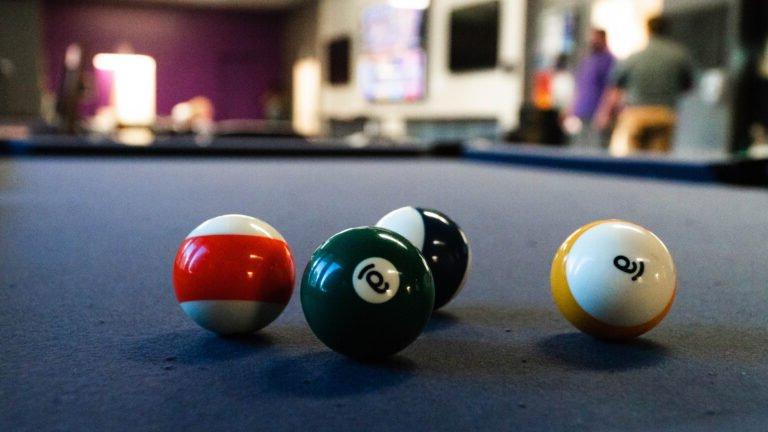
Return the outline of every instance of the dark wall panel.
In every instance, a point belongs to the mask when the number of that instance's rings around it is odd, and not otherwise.
[[[0,113],[1,117],[31,117],[37,115],[40,109],[40,89],[38,75],[40,67],[40,10],[38,2],[25,0],[5,0],[0,2],[0,60]]]

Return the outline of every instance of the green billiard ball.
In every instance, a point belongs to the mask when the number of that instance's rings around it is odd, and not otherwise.
[[[302,307],[307,321],[314,334],[326,345],[339,353],[356,358],[379,358],[394,354],[405,348],[417,338],[428,321],[435,301],[435,293],[433,279],[426,261],[418,249],[402,236],[386,229],[374,227],[361,227],[346,230],[333,236],[316,249],[311,257],[303,275],[300,294]]]

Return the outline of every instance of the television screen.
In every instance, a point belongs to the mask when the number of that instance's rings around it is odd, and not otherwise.
[[[348,84],[350,77],[350,50],[351,42],[349,37],[344,37],[331,41],[328,45],[328,64],[327,78],[330,83],[335,85]]]
[[[361,54],[358,60],[358,77],[364,97],[369,101],[382,102],[409,102],[423,99],[426,92],[426,73],[427,63],[424,40],[425,28],[425,14],[423,10],[397,8],[386,5],[378,5],[365,8],[362,19],[362,41]]]
[[[458,9],[451,12],[450,21],[450,58],[449,62],[450,70],[457,72],[484,69],[495,68],[497,64],[499,35],[499,2],[496,1]]]

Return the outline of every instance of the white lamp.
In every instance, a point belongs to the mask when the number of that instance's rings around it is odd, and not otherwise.
[[[113,75],[111,102],[115,111],[115,116],[120,124],[130,126],[149,126],[154,123],[156,114],[156,61],[151,57],[146,55],[101,53],[96,55],[93,60],[94,67],[100,70],[111,71]]]

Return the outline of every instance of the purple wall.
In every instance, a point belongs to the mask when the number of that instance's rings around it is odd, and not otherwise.
[[[189,9],[174,9],[158,6],[130,6],[64,2],[48,0],[43,2],[43,37],[49,86],[53,90],[58,89],[66,46],[73,42],[84,43],[87,51],[87,68],[92,69],[92,55],[99,52],[114,52],[120,42],[128,42],[137,53],[151,55],[157,62],[157,107],[159,115],[167,115],[175,104],[198,95],[207,96],[213,101],[218,119],[235,118],[262,118],[262,95],[269,87],[286,81],[282,67],[282,47],[285,22],[283,15],[272,12],[253,12]]]

